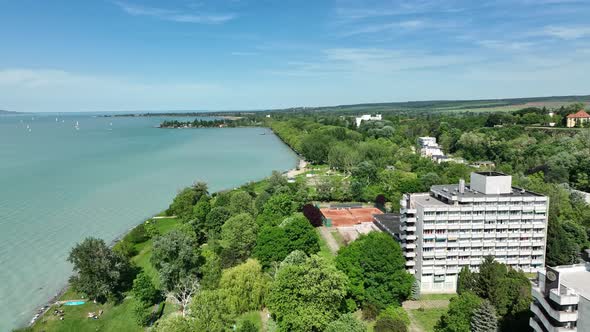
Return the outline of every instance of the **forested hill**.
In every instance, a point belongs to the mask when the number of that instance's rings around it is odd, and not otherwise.
[[[590,95],[584,95],[582,96],[561,96],[539,97],[499,99],[465,100],[442,100],[420,101],[376,103],[371,103],[317,107],[297,107],[275,110],[285,112],[291,111],[300,112],[327,112],[334,111],[355,113],[356,112],[389,112],[393,111],[422,112],[452,112],[461,111],[466,112],[470,111],[479,112],[512,111],[526,107],[557,107],[571,103],[590,103]]]
[[[19,112],[17,112],[4,110],[0,110],[0,115],[16,114]]]

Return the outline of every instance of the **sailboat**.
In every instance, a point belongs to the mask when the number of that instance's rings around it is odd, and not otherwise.
[[[79,122],[77,121],[76,120],[75,129],[77,130],[81,129],[79,127]]]

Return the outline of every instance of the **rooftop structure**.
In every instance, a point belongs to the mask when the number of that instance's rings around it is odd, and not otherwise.
[[[579,264],[566,266],[550,267],[538,272],[537,277],[533,282],[532,293],[534,300],[530,307],[533,315],[529,322],[534,331],[538,332],[553,331],[563,332],[590,331],[590,264]]]
[[[400,238],[406,259],[406,268],[420,281],[422,293],[455,293],[458,273],[462,267],[467,266],[473,271],[477,271],[485,256],[492,255],[498,261],[525,272],[536,272],[543,268],[545,259],[548,201],[547,197],[511,186],[511,176],[496,172],[476,172],[471,174],[471,183],[467,184],[462,180],[457,184],[431,186],[429,193],[419,193],[405,194],[400,202],[401,221]]]
[[[356,126],[357,128],[361,126],[362,121],[377,121],[382,120],[382,116],[381,114],[371,115],[366,114],[355,118],[356,122]]]
[[[374,215],[374,219],[373,221],[376,226],[382,231],[386,232],[393,236],[396,240],[400,241],[401,226],[400,215],[397,213],[386,213]]]
[[[570,127],[574,127],[577,125],[581,125],[586,123],[590,121],[590,114],[589,114],[583,110],[581,110],[578,112],[573,114],[569,114],[567,117],[567,121],[566,126],[572,128]]]

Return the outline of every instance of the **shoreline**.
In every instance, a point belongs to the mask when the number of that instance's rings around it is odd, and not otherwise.
[[[33,312],[33,317],[24,327],[31,327],[49,311],[51,307],[57,303],[60,297],[66,293],[70,286],[68,281],[66,281],[65,285],[61,286],[58,290],[56,294],[52,296]],[[301,155],[294,150],[287,144],[283,140],[280,136],[273,131],[272,128],[260,126],[258,127],[248,127],[246,126],[242,128],[257,128],[268,129],[274,135],[297,156],[297,161],[293,168],[281,172],[281,174],[287,174],[293,171],[297,171],[300,164],[303,159]],[[111,248],[134,229],[148,220],[152,220],[160,216],[164,210],[150,217],[143,218],[141,222],[136,224],[110,241],[109,248]],[[267,178],[268,176],[265,177],[245,182],[233,188],[226,188],[215,191],[212,194],[220,193],[229,190],[235,189],[241,186],[251,183],[259,182]],[[164,129],[203,129],[201,128],[161,128]],[[229,129],[237,128],[239,127],[232,127]],[[221,130],[226,128],[217,128]],[[72,276],[73,272],[69,275]]]

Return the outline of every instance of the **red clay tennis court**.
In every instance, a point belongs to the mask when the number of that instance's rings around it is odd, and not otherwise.
[[[328,208],[320,209],[325,219],[328,219],[333,227],[347,226],[351,226],[365,222],[373,222],[373,215],[378,214],[382,214],[383,212],[376,208],[340,208],[334,209]]]

